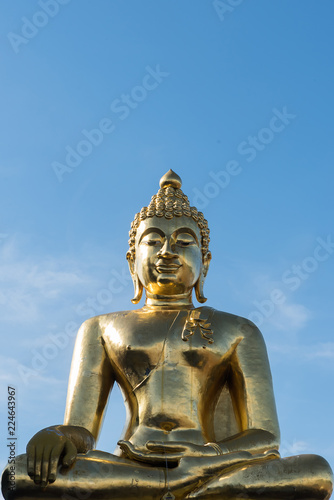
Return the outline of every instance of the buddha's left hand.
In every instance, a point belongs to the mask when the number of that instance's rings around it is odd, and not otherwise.
[[[155,464],[160,463],[166,464],[166,462],[171,463],[179,462],[179,460],[185,457],[210,457],[217,456],[217,452],[212,447],[203,445],[198,445],[187,442],[171,442],[147,441],[145,449],[135,447],[130,441],[119,441],[118,444],[127,457],[134,460]]]

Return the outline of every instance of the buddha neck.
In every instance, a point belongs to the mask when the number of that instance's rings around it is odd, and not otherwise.
[[[176,309],[193,309],[194,307],[192,300],[192,293],[181,294],[177,295],[160,295],[152,294],[146,291],[146,296],[145,307],[153,308]]]

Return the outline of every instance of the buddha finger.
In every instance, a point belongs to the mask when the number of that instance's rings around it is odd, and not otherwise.
[[[27,457],[27,472],[29,476],[33,479],[34,479],[35,473],[35,447],[34,445],[30,445],[28,444],[26,449]]]
[[[183,456],[184,458],[184,453],[168,453],[162,452],[164,453],[155,453],[143,454],[143,459],[141,459],[147,463],[163,465],[169,464],[169,465],[173,464],[177,465]]]
[[[34,476],[34,480],[35,484],[40,484],[41,480],[41,470],[43,455],[43,448],[44,447],[40,446],[35,448],[35,459]]]
[[[57,470],[60,457],[63,448],[58,446],[53,448],[50,455],[49,466],[49,470],[48,479],[49,483],[53,483],[56,479],[57,474]]]
[[[120,440],[117,444],[126,455],[130,457],[131,455],[132,457],[134,456],[141,452],[129,441],[124,440]]]
[[[173,443],[149,441],[146,444],[147,449],[154,451],[163,453],[166,452],[168,453],[173,452],[183,452],[189,449],[189,446],[179,443]]]
[[[132,458],[138,460],[143,460],[144,456],[148,455],[137,449],[133,444],[128,441],[119,441],[118,444],[124,453],[130,458]]]
[[[157,464],[161,465],[170,464],[177,464],[184,455],[183,453],[146,453],[138,452],[130,457],[136,460],[151,464]]]
[[[63,458],[63,466],[68,467],[69,467],[73,464],[76,459],[77,455],[77,449],[75,445],[69,440],[67,440],[64,449],[65,454]]]
[[[172,461],[173,462],[178,462],[182,455],[178,454],[176,455],[169,454],[149,453],[138,450],[133,444],[128,441],[119,441],[118,444],[128,457],[134,460],[143,462],[148,463],[164,463]]]
[[[52,448],[48,447],[44,449],[42,461],[41,466],[41,479],[40,483],[41,487],[46,487],[48,483],[49,467],[50,457],[51,453],[51,449]]]

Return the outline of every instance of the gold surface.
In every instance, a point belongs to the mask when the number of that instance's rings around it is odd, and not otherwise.
[[[332,472],[327,462],[314,454],[281,459],[278,452],[279,431],[270,370],[264,341],[258,329],[248,320],[204,306],[195,308],[192,302],[192,291],[204,303],[203,286],[212,256],[208,250],[209,230],[202,214],[190,206],[181,190],[181,179],[170,170],[161,180],[161,189],[148,206],[137,215],[130,231],[130,249],[127,256],[135,290],[134,302],[138,302],[144,289],[146,294],[145,306],[141,309],[107,314],[88,319],[79,330],[73,356],[64,424],[42,430],[33,437],[27,447],[27,454],[16,458],[16,491],[8,491],[5,472],[4,481],[5,498],[47,498],[136,499],[227,498],[328,499],[332,490]],[[121,388],[127,410],[127,419],[122,437],[114,454],[94,450],[94,443],[100,431],[109,394],[115,381]]]

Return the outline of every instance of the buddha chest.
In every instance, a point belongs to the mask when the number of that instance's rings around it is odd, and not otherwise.
[[[222,330],[213,320],[213,310],[209,308],[198,308],[200,309],[173,311],[132,311],[116,316],[110,324],[106,325],[103,336],[107,352],[119,382],[132,390],[144,384],[148,377],[158,379],[157,385],[163,390],[164,386],[168,386],[170,393],[181,387],[184,391],[190,383],[199,386],[209,383],[211,378],[221,379],[228,364],[228,359],[231,348],[231,336],[222,334]]]

